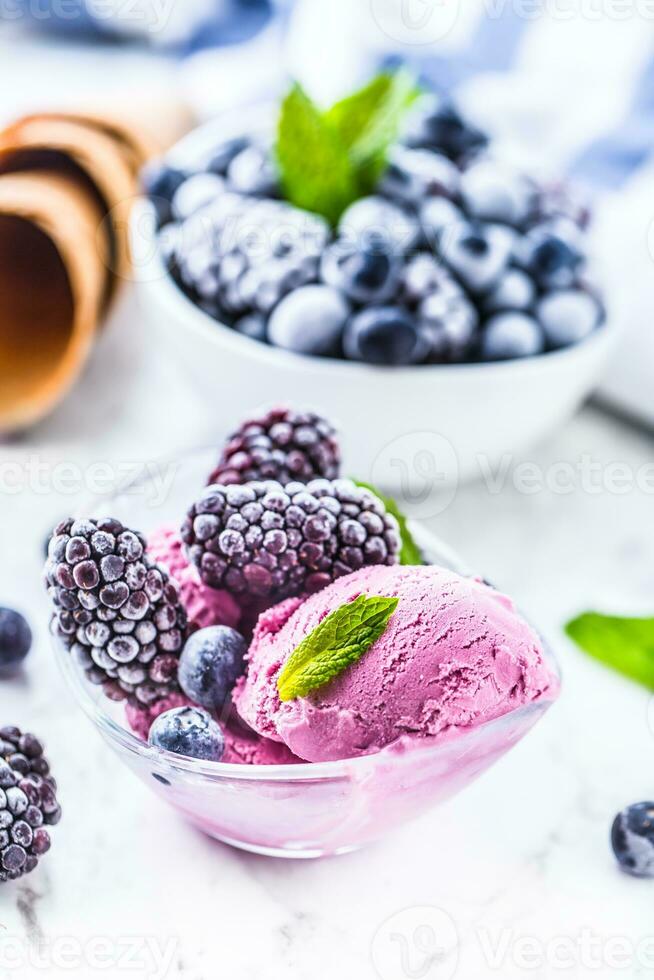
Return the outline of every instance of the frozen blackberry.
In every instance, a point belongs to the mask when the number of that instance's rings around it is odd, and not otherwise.
[[[317,477],[333,479],[339,475],[340,463],[340,451],[335,431],[328,421],[311,412],[298,412],[283,408],[277,408],[244,423],[228,440],[218,465],[210,476],[209,483],[240,484],[256,480],[274,480],[283,484],[295,481],[306,483]]]
[[[0,882],[16,879],[34,870],[40,857],[50,849],[51,841],[46,826],[57,824],[62,816],[56,793],[56,782],[50,774],[49,765],[43,754],[43,746],[36,737],[13,726],[0,728]]]
[[[348,480],[316,479],[305,485],[294,481],[284,486],[274,481],[257,481],[241,486],[210,485],[190,509],[181,531],[189,558],[198,569],[205,584],[214,588],[223,588],[238,596],[264,598],[274,602],[291,595],[317,591],[341,576],[368,565],[392,565],[398,562],[401,544],[397,521],[374,494]]]
[[[179,690],[177,679],[178,660],[187,634],[187,618],[176,585],[164,567],[154,564],[147,555],[144,536],[125,527],[118,520],[107,518],[98,520],[65,520],[56,527],[51,538],[45,572],[46,583],[53,608],[52,631],[61,639],[92,682],[103,686],[104,693],[113,700],[129,699],[134,704],[149,705]]]
[[[293,207],[285,202],[249,197],[241,193],[225,192],[208,205],[197,211],[180,224],[172,242],[172,254],[168,256],[168,264],[175,270],[179,284],[196,303],[217,319],[232,324],[249,313],[268,315],[284,296],[301,286],[316,280],[318,275],[318,261],[329,236],[329,228],[323,219]]]

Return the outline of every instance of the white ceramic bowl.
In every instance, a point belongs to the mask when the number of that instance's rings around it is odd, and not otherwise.
[[[343,428],[346,469],[406,497],[478,477],[508,454],[518,454],[556,429],[570,417],[599,380],[615,331],[609,322],[579,345],[527,359],[494,363],[383,368],[346,361],[297,355],[241,336],[192,304],[167,273],[157,246],[154,208],[144,199],[132,211],[132,243],[135,271],[145,317],[154,333],[166,334],[180,361],[190,372],[210,411],[218,412],[223,420],[235,424],[251,412],[253,404],[289,403],[319,410]],[[227,115],[190,133],[170,154],[171,163],[198,165],[219,141],[243,132],[261,131],[270,109],[262,107]]]

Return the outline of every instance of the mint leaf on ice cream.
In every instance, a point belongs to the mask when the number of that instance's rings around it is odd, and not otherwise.
[[[565,628],[567,634],[579,647],[599,661],[654,691],[654,618],[632,618],[606,615],[595,612],[587,612],[570,621]]]
[[[397,597],[362,596],[341,606],[328,615],[297,647],[286,662],[277,680],[277,686],[280,699],[284,702],[304,696],[327,683],[357,661],[383,634],[399,602]]]

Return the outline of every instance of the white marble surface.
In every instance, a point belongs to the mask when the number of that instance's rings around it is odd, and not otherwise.
[[[72,484],[95,462],[109,463],[117,473],[188,445],[213,439],[234,419],[209,417],[165,349],[152,347],[130,297],[126,296],[83,381],[58,413],[22,441],[3,447],[0,456],[0,602],[25,609],[36,630],[34,649],[23,678],[0,686],[0,718],[34,730],[45,738],[60,784],[65,813],[51,853],[31,878],[0,888],[0,979],[43,977],[268,980],[404,980],[408,978],[596,978],[649,976],[654,968],[652,884],[628,879],[616,871],[607,841],[611,818],[622,805],[653,795],[651,764],[654,734],[648,725],[648,693],[589,662],[566,642],[560,628],[568,615],[592,604],[651,612],[654,605],[654,539],[651,532],[652,486],[616,493],[616,462],[636,473],[652,458],[652,440],[588,408],[559,435],[527,456],[554,479],[590,457],[590,487],[577,478],[571,493],[520,491],[526,472],[513,460],[500,493],[482,484],[461,488],[444,512],[436,502],[430,525],[487,576],[511,593],[548,635],[562,662],[566,682],[561,702],[527,740],[462,796],[371,849],[331,861],[296,863],[256,858],[210,842],[186,827],[125,770],[77,710],[53,664],[39,579],[43,536],[55,520],[75,507],[86,493]],[[34,105],[47,73],[50,91],[74,95],[73,78],[105,90],[114,71],[105,52],[70,65],[65,45],[52,57],[38,46],[21,49],[5,36],[1,64],[11,67],[14,84],[0,93],[0,116]],[[149,67],[127,52],[122,79],[158,78],[164,88],[174,82],[171,67],[158,62]],[[435,960],[430,926],[436,927],[436,941],[453,955]]]
[[[610,977],[613,963],[630,961],[624,976],[649,976],[654,946],[636,946],[653,933],[651,885],[623,877],[615,868],[607,841],[611,818],[622,805],[653,795],[649,766],[654,736],[648,725],[648,694],[584,658],[565,641],[560,628],[567,615],[593,603],[652,612],[654,589],[654,541],[651,534],[652,487],[621,494],[592,487],[615,476],[617,461],[636,472],[651,459],[652,440],[587,407],[560,435],[525,456],[552,477],[567,472],[552,464],[578,464],[586,455],[596,467],[591,487],[575,486],[570,493],[520,492],[521,459],[508,466],[502,493],[481,484],[461,488],[447,508],[428,523],[496,583],[512,593],[548,635],[562,662],[565,678],[563,698],[527,740],[462,796],[369,850],[332,860],[298,863],[253,857],[210,842],[185,826],[123,768],[71,701],[51,657],[39,579],[42,539],[50,524],[80,501],[70,482],[99,460],[120,468],[217,436],[231,418],[208,418],[164,349],[152,349],[129,293],[103,338],[87,374],[65,405],[28,438],[2,448],[0,601],[25,609],[36,628],[36,642],[23,678],[0,686],[0,717],[44,736],[59,779],[65,812],[51,853],[31,879],[1,887],[0,898],[0,977],[164,977],[185,980],[355,977],[359,980],[461,977]],[[446,949],[454,922],[460,956],[429,964],[431,922]],[[6,463],[31,464],[19,494],[8,492],[19,476]],[[124,961],[129,940],[135,966]],[[572,956],[573,971],[560,968]]]

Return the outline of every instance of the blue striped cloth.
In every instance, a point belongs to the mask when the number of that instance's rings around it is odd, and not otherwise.
[[[621,106],[616,116],[604,130],[584,132],[583,119],[572,142],[573,149],[565,165],[569,177],[598,191],[619,189],[636,171],[654,160],[654,54],[643,55],[643,44],[632,31],[627,40],[632,44],[637,71],[631,74],[612,72],[612,64],[605,48],[597,51],[596,71],[598,79],[605,79],[618,94]],[[472,79],[492,75],[499,86],[503,76],[507,89],[519,83],[521,63],[529,64],[529,55],[548,30],[549,35],[542,48],[552,47],[549,65],[553,81],[561,69],[561,42],[565,48],[564,24],[560,22],[558,31],[553,31],[544,14],[538,18],[526,18],[519,15],[519,5],[507,6],[501,16],[493,17],[481,15],[460,47],[417,58],[410,58],[429,81],[439,90],[449,92],[465,87]],[[589,83],[587,92],[572,87],[579,79],[571,72],[569,102],[591,100],[593,86]],[[524,101],[534,100],[534,113],[538,112],[542,89],[534,93],[525,87]],[[641,30],[654,36],[654,19],[642,24]],[[587,45],[593,45],[592,22],[582,26],[587,30]],[[616,21],[614,45],[621,44],[620,21]],[[564,120],[570,104],[560,104],[559,117]],[[583,42],[583,31],[578,31],[575,42]],[[542,135],[546,140],[548,135],[545,130]],[[514,104],[514,95],[508,100]]]

